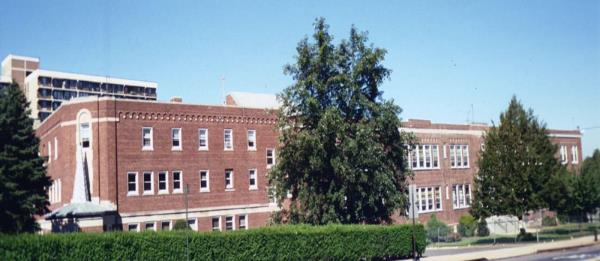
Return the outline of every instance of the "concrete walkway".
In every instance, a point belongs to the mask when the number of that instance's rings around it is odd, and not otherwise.
[[[439,260],[443,261],[456,260],[474,260],[497,259],[507,258],[534,254],[543,252],[574,248],[596,244],[600,242],[594,242],[594,236],[588,236],[575,239],[544,243],[529,244],[525,246],[518,246],[507,248],[480,251],[457,254],[426,257],[422,258],[422,260]]]

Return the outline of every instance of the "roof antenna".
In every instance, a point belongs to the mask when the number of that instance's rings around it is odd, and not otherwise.
[[[225,81],[226,79],[224,75],[222,75],[220,81],[221,79],[221,85],[222,101],[225,106],[226,102],[224,88]]]

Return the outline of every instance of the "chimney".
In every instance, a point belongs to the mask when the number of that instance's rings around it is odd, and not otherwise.
[[[170,102],[173,103],[182,103],[182,98],[177,96],[174,96],[170,98]]]

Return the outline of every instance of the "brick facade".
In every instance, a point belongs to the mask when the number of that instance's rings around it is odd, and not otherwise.
[[[77,99],[64,104],[36,129],[41,141],[41,153],[44,157],[52,154],[48,163],[48,174],[54,180],[60,180],[60,189],[54,186],[53,191],[60,193],[60,198],[55,196],[49,210],[55,210],[71,202],[77,165],[75,158],[76,152],[81,149],[79,129],[82,114],[89,114],[91,123],[89,152],[87,156],[91,201],[96,203],[114,207],[118,215],[114,224],[99,224],[106,230],[117,228],[122,224],[122,230],[129,230],[129,225],[137,226],[136,230],[144,230],[147,224],[157,230],[162,228],[162,222],[168,222],[171,227],[176,220],[185,219],[185,194],[174,190],[174,172],[182,173],[181,187],[189,186],[188,203],[189,219],[199,231],[212,231],[212,219],[220,216],[220,227],[224,230],[226,217],[232,217],[235,229],[239,229],[239,217],[245,217],[247,228],[264,226],[277,206],[269,201],[267,175],[267,149],[276,149],[278,140],[275,112],[269,110],[244,108],[231,105],[214,106],[148,101],[121,100],[112,98],[89,97],[85,99]],[[447,223],[455,224],[461,216],[469,211],[468,206],[454,209],[453,185],[468,185],[472,196],[473,175],[477,172],[477,156],[482,146],[484,133],[489,127],[485,125],[468,125],[434,124],[425,120],[411,120],[404,123],[401,131],[414,132],[421,145],[437,146],[437,166],[415,171],[413,183],[418,188],[432,188],[431,192],[437,199],[441,198],[439,208],[419,213],[419,221],[424,222],[434,213]],[[567,164],[576,169],[581,163],[581,133],[577,131],[551,130],[549,134],[554,143],[567,146]],[[451,145],[468,146],[468,161],[468,166],[452,167]],[[152,128],[152,150],[144,150],[142,128]],[[199,129],[208,129],[208,150],[199,149]],[[233,150],[225,150],[224,145],[224,129],[231,129],[233,134]],[[200,170],[208,170],[209,192],[200,190]],[[173,149],[172,132],[174,128],[181,128],[180,149]],[[247,130],[255,130],[256,150],[248,149]],[[151,173],[152,193],[144,193],[144,172]],[[225,170],[233,170],[233,189],[225,189]],[[135,187],[138,193],[129,193],[129,172],[137,173]],[[166,191],[159,192],[159,172],[166,172]],[[256,169],[256,189],[251,189],[249,183],[249,169]],[[573,163],[573,150],[578,154],[579,162]],[[394,217],[399,222],[407,222],[404,218]],[[93,227],[81,230],[97,230],[98,224]]]

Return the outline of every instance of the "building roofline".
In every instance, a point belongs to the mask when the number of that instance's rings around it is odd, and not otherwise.
[[[38,129],[51,120],[56,115],[58,115],[62,108],[70,105],[95,102],[110,101],[130,103],[144,103],[165,105],[166,104],[170,105],[183,106],[193,106],[210,107],[231,108],[253,110],[272,111],[276,109],[260,108],[256,108],[233,105],[213,104],[187,103],[176,103],[168,101],[144,100],[137,100],[133,99],[119,98],[108,96],[103,97],[93,96],[88,96],[86,97],[79,97],[72,99],[68,101],[63,101],[61,105],[58,109],[52,112],[37,128]]]
[[[107,76],[102,76],[86,74],[75,73],[60,71],[49,70],[41,69],[36,69],[32,74],[36,73],[37,76],[45,76],[61,78],[68,78],[80,80],[84,80],[100,82],[120,83],[126,85],[141,85],[143,86],[156,88],[159,86],[156,82],[140,80],[136,80]]]
[[[2,61],[1,65],[4,66],[8,61],[12,59],[16,59],[28,61],[33,62],[38,62],[39,64],[39,58],[33,57],[16,55],[12,54],[8,54]]]

